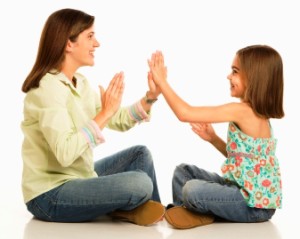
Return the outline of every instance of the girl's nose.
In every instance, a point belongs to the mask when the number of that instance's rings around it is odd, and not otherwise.
[[[99,47],[100,46],[100,42],[99,44],[98,40],[95,40],[95,45],[94,43],[95,47]]]

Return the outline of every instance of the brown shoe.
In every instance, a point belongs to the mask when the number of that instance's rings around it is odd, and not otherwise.
[[[213,223],[214,219],[215,218],[211,215],[206,215],[190,211],[187,209],[181,206],[176,206],[167,210],[165,214],[165,217],[169,224],[178,229],[187,229],[199,226],[201,226]]]
[[[161,203],[154,201],[150,200],[145,203],[132,210],[128,211],[120,210],[115,211],[109,214],[107,214],[113,218],[113,219],[117,219],[130,222],[141,226],[147,226],[155,223],[163,219],[165,212],[165,208]]]

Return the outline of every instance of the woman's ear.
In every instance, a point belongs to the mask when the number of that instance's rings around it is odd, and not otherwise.
[[[72,52],[73,48],[73,41],[72,43],[69,39],[67,42],[66,48],[66,52]]]

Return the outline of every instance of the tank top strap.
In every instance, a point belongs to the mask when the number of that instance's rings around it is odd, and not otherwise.
[[[273,134],[273,130],[270,120],[268,120],[269,125],[270,129],[271,137],[272,139],[274,135]]]

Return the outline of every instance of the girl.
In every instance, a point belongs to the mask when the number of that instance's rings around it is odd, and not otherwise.
[[[265,45],[252,45],[239,50],[234,57],[232,65],[232,71],[228,76],[231,96],[239,98],[241,102],[235,103],[229,103],[217,106],[201,106],[195,107],[188,104],[177,95],[167,82],[167,73],[162,52],[155,52],[148,62],[151,72],[151,76],[161,91],[168,104],[180,121],[190,122],[193,131],[203,139],[210,143],[226,157],[221,169],[223,176],[213,173],[192,165],[182,164],[176,167],[172,180],[173,204],[168,207],[165,216],[168,222],[176,228],[190,228],[211,223],[216,219],[221,219],[236,222],[260,222],[269,220],[274,215],[276,208],[281,208],[282,198],[280,170],[278,160],[275,154],[277,141],[274,137],[269,118],[280,118],[284,117],[283,102],[283,66],[281,56],[272,48]],[[228,129],[227,144],[217,135],[210,123],[229,122]]]
[[[101,98],[91,88],[86,78],[76,71],[83,66],[94,66],[94,51],[100,45],[95,36],[94,27],[94,17],[78,10],[70,9],[61,9],[50,15],[45,24],[41,37],[37,57],[33,67],[23,84],[22,89],[26,94],[24,102],[24,119],[21,126],[24,134],[24,140],[22,148],[23,168],[22,186],[24,199],[28,209],[36,218],[47,221],[64,222],[80,222],[92,220],[99,216],[107,214],[140,225],[149,225],[158,221],[163,217],[165,209],[161,204],[156,179],[155,171],[151,154],[145,146],[137,145],[95,162],[93,160],[93,148],[105,142],[102,132],[104,127],[120,131],[127,131],[139,122],[148,121],[152,102],[161,94],[159,89],[150,78],[148,82],[149,88],[146,95],[130,107],[120,108],[124,85],[124,76],[122,72],[115,74],[106,91],[100,86]]]

